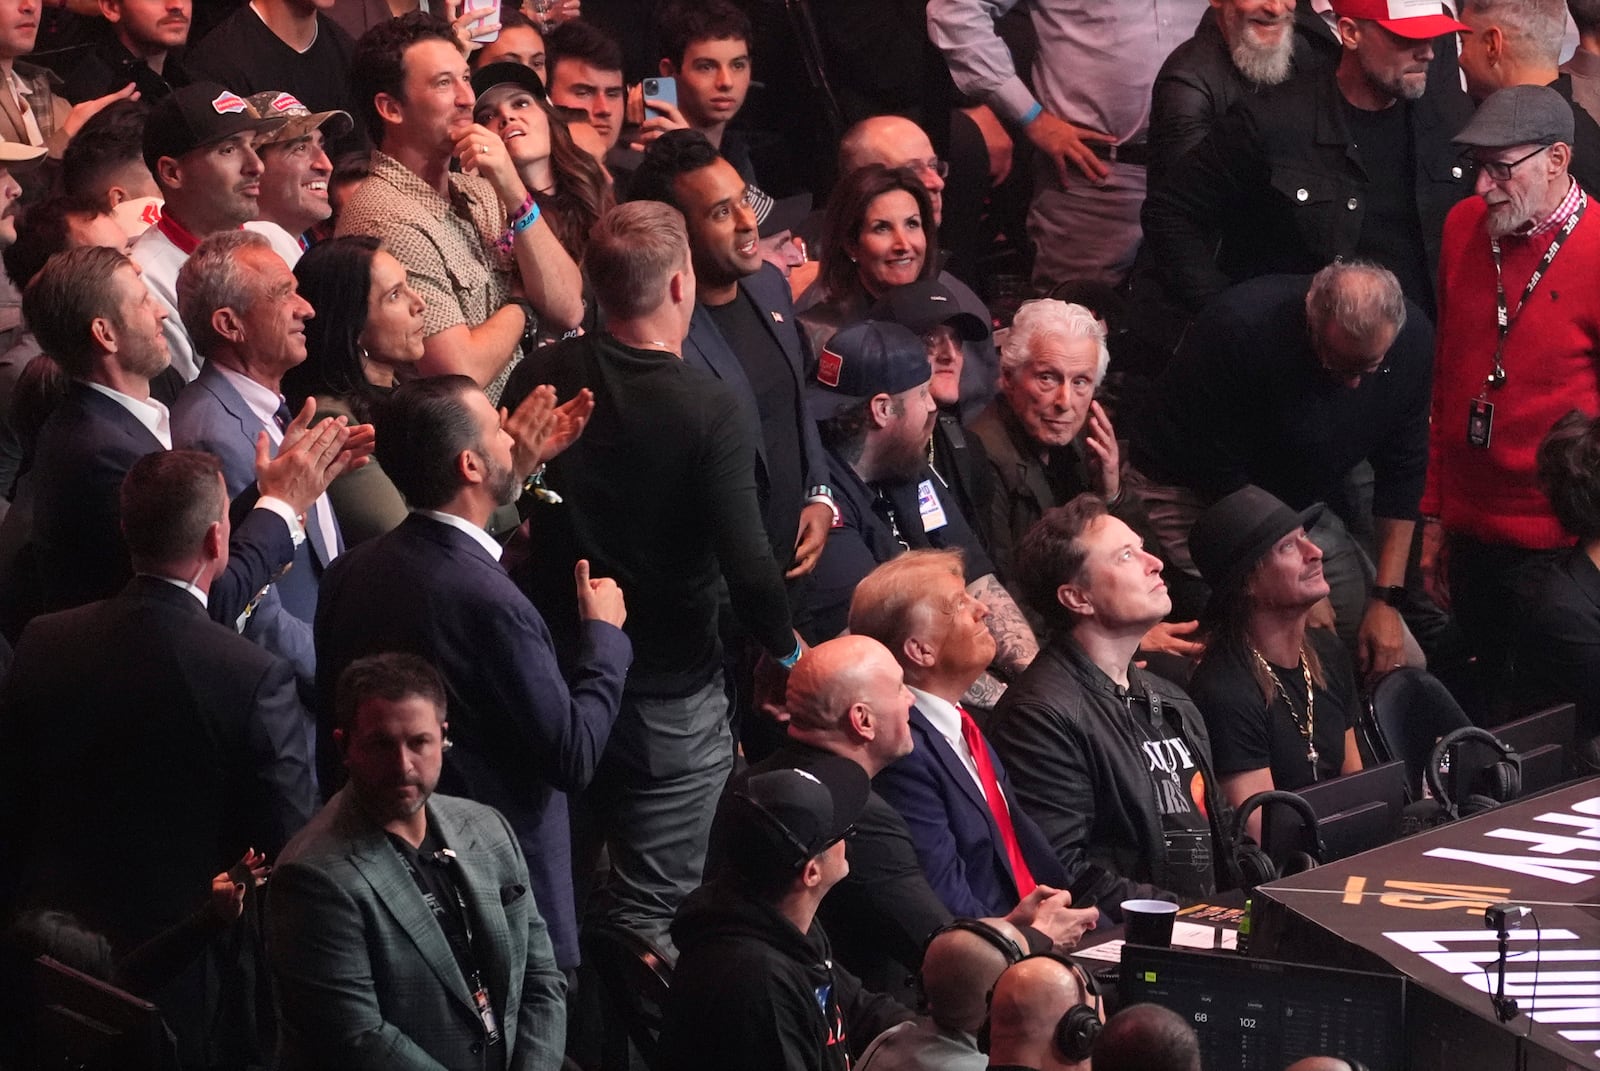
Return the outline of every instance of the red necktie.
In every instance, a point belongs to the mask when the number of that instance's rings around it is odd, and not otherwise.
[[[996,822],[1010,862],[1019,898],[1026,897],[1036,886],[1018,843],[1006,799],[1002,795],[986,743],[979,728],[969,714],[957,704],[961,722],[962,737],[974,761],[982,788],[990,810]]]

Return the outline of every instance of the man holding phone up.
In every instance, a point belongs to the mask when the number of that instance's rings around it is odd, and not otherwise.
[[[497,136],[471,120],[475,100],[468,69],[450,22],[419,11],[372,28],[359,42],[351,66],[360,108],[377,142],[370,179],[352,194],[341,215],[337,233],[376,236],[407,268],[409,285],[425,300],[423,374],[462,374],[473,378],[496,403],[511,368],[524,356],[523,341],[538,325],[558,333],[576,327],[584,313],[580,270],[550,229]],[[451,160],[460,160],[462,172],[451,172]]]

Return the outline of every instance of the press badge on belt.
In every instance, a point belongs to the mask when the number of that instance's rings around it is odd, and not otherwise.
[[[941,502],[935,490],[932,480],[924,480],[918,484],[918,506],[924,533],[931,533],[945,526],[948,522]]]

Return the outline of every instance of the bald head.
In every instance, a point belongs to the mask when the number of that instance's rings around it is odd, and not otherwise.
[[[935,225],[940,222],[942,214],[942,191],[945,185],[944,179],[927,165],[936,158],[929,138],[917,124],[901,116],[887,115],[871,117],[860,121],[848,130],[841,141],[839,152],[839,173],[845,174],[873,163],[892,168],[910,166],[916,170],[919,179],[928,190],[933,204]]]
[[[1006,970],[995,985],[989,1014],[991,1063],[1016,1064],[1032,1067],[1051,1066],[1045,1061],[1054,1059],[1050,1051],[1051,1040],[1057,1023],[1067,1011],[1087,998],[1075,973],[1057,960],[1047,957],[1037,957],[1024,960]]]
[[[1351,1071],[1351,1066],[1344,1060],[1329,1056],[1310,1056],[1295,1062],[1285,1071]]]
[[[883,644],[866,636],[847,635],[823,643],[809,650],[789,674],[785,705],[790,718],[790,735],[859,760],[871,775],[911,749],[909,722],[910,693],[905,689],[901,667]]]
[[[1190,1025],[1176,1013],[1154,1004],[1135,1004],[1124,1009],[1111,1018],[1094,1043],[1092,1062],[1095,1071],[1201,1071],[1199,1042]]]
[[[929,943],[922,962],[921,976],[931,1018],[942,1028],[976,1034],[986,1016],[988,994],[1008,965],[1008,959],[994,943],[975,933],[961,929],[943,931]],[[1000,934],[1004,939],[1016,941],[1010,934]]]

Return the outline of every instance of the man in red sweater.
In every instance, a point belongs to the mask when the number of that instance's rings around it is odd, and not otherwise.
[[[1569,174],[1573,128],[1571,109],[1554,90],[1537,86],[1515,86],[1490,95],[1457,139],[1477,161],[1476,197],[1462,201],[1450,212],[1443,234],[1429,466],[1422,506],[1425,523],[1422,568],[1431,594],[1452,609],[1475,663],[1464,699],[1476,721],[1493,724],[1509,677],[1509,652],[1519,610],[1540,563],[1570,543],[1535,481],[1535,448],[1556,420],[1575,407],[1592,416],[1600,411],[1600,289],[1600,218],[1587,212],[1588,196]]]

